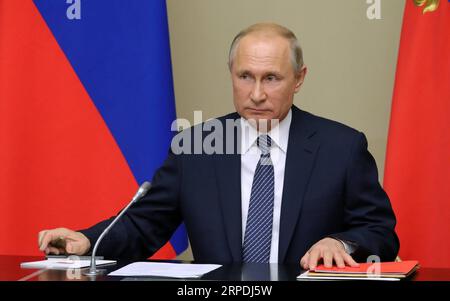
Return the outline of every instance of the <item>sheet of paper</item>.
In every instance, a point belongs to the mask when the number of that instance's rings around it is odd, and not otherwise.
[[[40,261],[28,262],[21,263],[21,268],[42,269],[65,269],[84,268],[90,266],[90,260],[79,260],[67,258],[51,258],[44,260]],[[115,260],[96,260],[96,265],[99,266],[117,263]]]
[[[359,280],[380,281],[397,281],[401,280],[397,278],[377,277],[347,277],[341,276],[343,277],[335,276],[332,277],[328,276],[309,276],[308,273],[310,271],[307,271],[297,276],[297,280],[319,281],[324,280]]]
[[[124,267],[118,270],[111,272],[108,276],[156,276],[161,277],[184,278],[197,278],[211,271],[221,267],[221,265],[209,264],[193,264],[171,263],[147,262],[135,262]]]

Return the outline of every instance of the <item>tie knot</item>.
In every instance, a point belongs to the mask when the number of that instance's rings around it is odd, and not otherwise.
[[[272,143],[270,136],[266,135],[260,135],[257,140],[257,145],[260,149],[263,155],[269,154]]]

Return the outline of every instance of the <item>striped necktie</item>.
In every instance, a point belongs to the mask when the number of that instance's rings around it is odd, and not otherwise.
[[[271,245],[273,216],[274,198],[274,169],[270,155],[270,150],[272,143],[270,136],[266,135],[260,135],[257,140],[257,144],[261,151],[261,156],[257,165],[254,176],[252,186],[245,232],[243,250],[243,262],[249,262],[269,263]]]

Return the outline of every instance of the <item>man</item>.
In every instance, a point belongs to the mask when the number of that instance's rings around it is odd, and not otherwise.
[[[193,154],[171,151],[162,167],[155,173],[150,193],[130,208],[101,244],[97,253],[110,257],[146,258],[159,249],[170,237],[179,224],[184,221],[188,232],[194,257],[197,262],[299,262],[304,269],[313,269],[321,261],[327,266],[357,266],[356,261],[365,261],[369,255],[378,255],[383,261],[395,259],[400,244],[394,230],[396,220],[388,198],[379,183],[375,161],[367,149],[367,142],[363,134],[344,125],[312,115],[293,106],[294,94],[300,90],[307,72],[296,37],[291,31],[277,24],[260,23],[249,27],[238,34],[231,45],[229,63],[233,86],[234,104],[237,112],[217,119],[223,124],[228,120],[239,121],[238,138],[230,139],[239,145],[233,154]],[[78,232],[62,228],[39,232],[39,248],[47,253],[86,254],[111,220],[106,220],[88,229]],[[199,126],[179,134],[194,135]],[[219,143],[230,143],[227,138]],[[242,135],[243,128],[247,129],[246,135]],[[230,136],[229,129],[224,136]]]

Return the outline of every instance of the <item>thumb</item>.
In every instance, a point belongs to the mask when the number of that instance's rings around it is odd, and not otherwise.
[[[67,253],[72,254],[73,254],[73,244],[71,242],[67,242],[66,244],[66,248],[65,248]]]
[[[70,254],[81,255],[83,255],[85,252],[84,247],[82,242],[78,241],[68,241],[66,245],[66,252]]]

